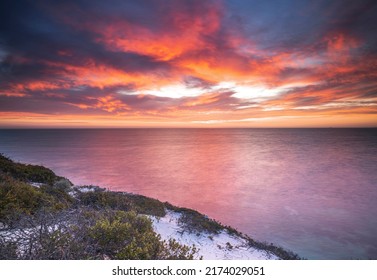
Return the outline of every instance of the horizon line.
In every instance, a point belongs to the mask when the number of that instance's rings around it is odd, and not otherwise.
[[[43,130],[41,129],[47,130],[52,129],[67,130],[69,129],[74,130],[85,129],[89,130],[93,129],[377,129],[377,126],[338,126],[304,127],[245,127],[236,127],[238,126],[232,127],[195,127],[165,127],[167,126],[155,127],[131,126],[129,127],[0,127],[0,130]]]

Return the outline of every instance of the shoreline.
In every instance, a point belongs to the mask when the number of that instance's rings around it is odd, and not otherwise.
[[[27,165],[20,163],[16,163],[0,154],[0,173],[2,181],[9,176],[24,188],[30,187],[38,192],[44,192],[48,194],[58,192],[54,206],[62,209],[52,211],[52,216],[68,211],[74,212],[89,209],[99,212],[108,211],[129,213],[127,212],[135,212],[137,216],[144,216],[150,219],[153,230],[162,241],[167,243],[173,239],[185,248],[191,249],[192,255],[186,254],[195,259],[230,259],[234,260],[259,259],[301,259],[295,254],[275,245],[256,241],[250,237],[228,226],[222,224],[192,209],[176,207],[166,202],[140,195],[131,193],[110,191],[96,186],[74,186],[68,179],[58,176],[51,170],[43,166]],[[4,226],[0,231],[0,239],[7,234]],[[32,216],[40,210],[36,209],[35,213],[27,214]],[[78,212],[77,219],[82,215]]]

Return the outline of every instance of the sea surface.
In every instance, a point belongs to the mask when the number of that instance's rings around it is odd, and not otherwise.
[[[98,185],[112,190],[138,193],[177,205],[195,209],[225,224],[232,226],[258,240],[276,244],[298,253],[301,257],[311,259],[377,259],[377,129],[86,129],[56,130],[0,130],[0,152],[17,161],[43,165],[50,168],[59,175],[67,177],[77,185]]]

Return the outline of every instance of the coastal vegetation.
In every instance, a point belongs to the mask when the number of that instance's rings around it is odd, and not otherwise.
[[[222,225],[218,222],[207,217],[192,209],[180,208],[165,202],[139,195],[121,192],[112,192],[96,186],[87,186],[75,187],[68,179],[58,176],[51,170],[42,166],[29,165],[15,162],[0,154],[0,259],[195,259],[200,258],[200,251],[194,246],[181,245],[174,239],[164,240],[155,231],[150,217],[160,218],[165,216],[168,211],[180,213],[179,223],[183,230],[200,233],[205,232],[215,235],[225,231],[229,234],[242,237],[248,241],[250,246],[274,254],[282,259],[297,259],[298,256],[272,244],[267,244],[258,242],[230,227]]]

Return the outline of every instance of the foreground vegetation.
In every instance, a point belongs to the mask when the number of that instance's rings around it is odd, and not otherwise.
[[[165,217],[167,209],[181,213],[180,224],[187,231],[205,231],[216,235],[222,231],[243,237],[249,241],[250,246],[268,251],[283,259],[298,259],[296,255],[272,244],[268,244],[257,242],[232,228],[224,226],[217,222],[191,209],[181,208],[144,196],[119,192],[111,192],[95,186],[74,187],[68,179],[56,175],[49,169],[42,166],[28,165],[16,163],[0,154],[0,259],[159,259],[188,259],[199,258],[199,251],[194,247],[190,247],[179,244],[173,238],[165,242],[153,229],[152,223],[148,216]]]

